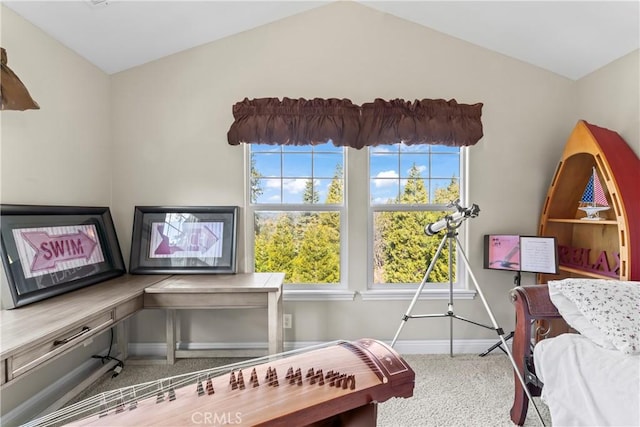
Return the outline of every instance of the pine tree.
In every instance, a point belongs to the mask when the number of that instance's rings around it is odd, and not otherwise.
[[[303,203],[308,204],[317,204],[319,200],[318,194],[315,188],[315,184],[313,179],[307,179],[303,196]]]
[[[255,242],[255,272],[282,272],[291,273],[293,265],[293,261],[296,256],[296,250],[293,230],[294,228],[292,218],[287,214],[282,213],[276,218],[270,220],[268,225],[264,223],[261,227],[261,233],[256,233]],[[291,274],[288,274],[285,280],[287,283],[291,283]]]
[[[251,171],[250,186],[251,190],[250,197],[251,203],[256,203],[258,199],[263,193],[263,189],[260,183],[260,179],[264,176],[257,170],[255,160],[254,153],[251,153]]]
[[[340,267],[339,247],[331,242],[331,229],[327,226],[317,223],[308,227],[305,233],[297,256],[293,262],[294,271],[292,274],[292,280],[296,283],[337,283],[340,279]]]

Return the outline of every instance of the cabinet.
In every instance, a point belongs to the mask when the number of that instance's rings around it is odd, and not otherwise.
[[[640,280],[640,159],[616,132],[590,124],[585,121],[579,121],[569,137],[551,182],[542,211],[538,233],[543,236],[553,236],[557,238],[560,275],[538,275],[539,283],[571,277],[597,278],[627,280]],[[581,198],[594,170],[599,179],[610,209],[600,213],[601,220],[583,220],[586,214],[578,208]]]

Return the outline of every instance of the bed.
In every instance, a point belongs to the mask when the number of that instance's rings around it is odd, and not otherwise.
[[[532,396],[539,396],[549,406],[553,426],[640,426],[640,282],[591,279],[563,279],[543,285],[520,286],[511,290],[516,312],[516,327],[512,350],[516,365],[523,377]],[[529,402],[519,380],[515,377],[515,393],[510,417],[516,425],[522,425],[526,418]],[[559,333],[551,325],[569,325]],[[532,336],[535,332],[538,340],[534,348]]]

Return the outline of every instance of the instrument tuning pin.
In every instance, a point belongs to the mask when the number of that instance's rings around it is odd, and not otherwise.
[[[209,375],[208,379],[207,377],[206,387],[206,391],[208,395],[211,395],[215,393],[214,390],[212,382],[212,380]]]
[[[238,373],[237,379],[237,383],[240,390],[244,390],[245,388],[245,384],[242,371],[240,370]]]
[[[238,388],[238,384],[236,378],[235,373],[232,371],[230,375],[230,383],[232,390],[236,390]]]
[[[289,367],[285,376],[285,381],[286,379],[289,383],[290,384],[294,384],[295,380],[294,382],[293,375],[294,375],[292,367]]]
[[[295,373],[295,378],[294,376],[297,385],[301,386],[302,384],[302,377],[301,368],[298,368]]]
[[[257,376],[257,372],[255,368],[253,368],[250,378],[250,385],[251,383],[252,387],[256,387],[259,386],[258,378]]]

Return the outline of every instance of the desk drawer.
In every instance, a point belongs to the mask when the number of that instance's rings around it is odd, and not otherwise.
[[[39,345],[33,347],[12,357],[9,361],[8,370],[8,378],[12,379],[48,361],[74,347],[86,339],[111,326],[114,322],[114,310],[112,310],[87,320],[81,325],[62,332],[57,336]]]

